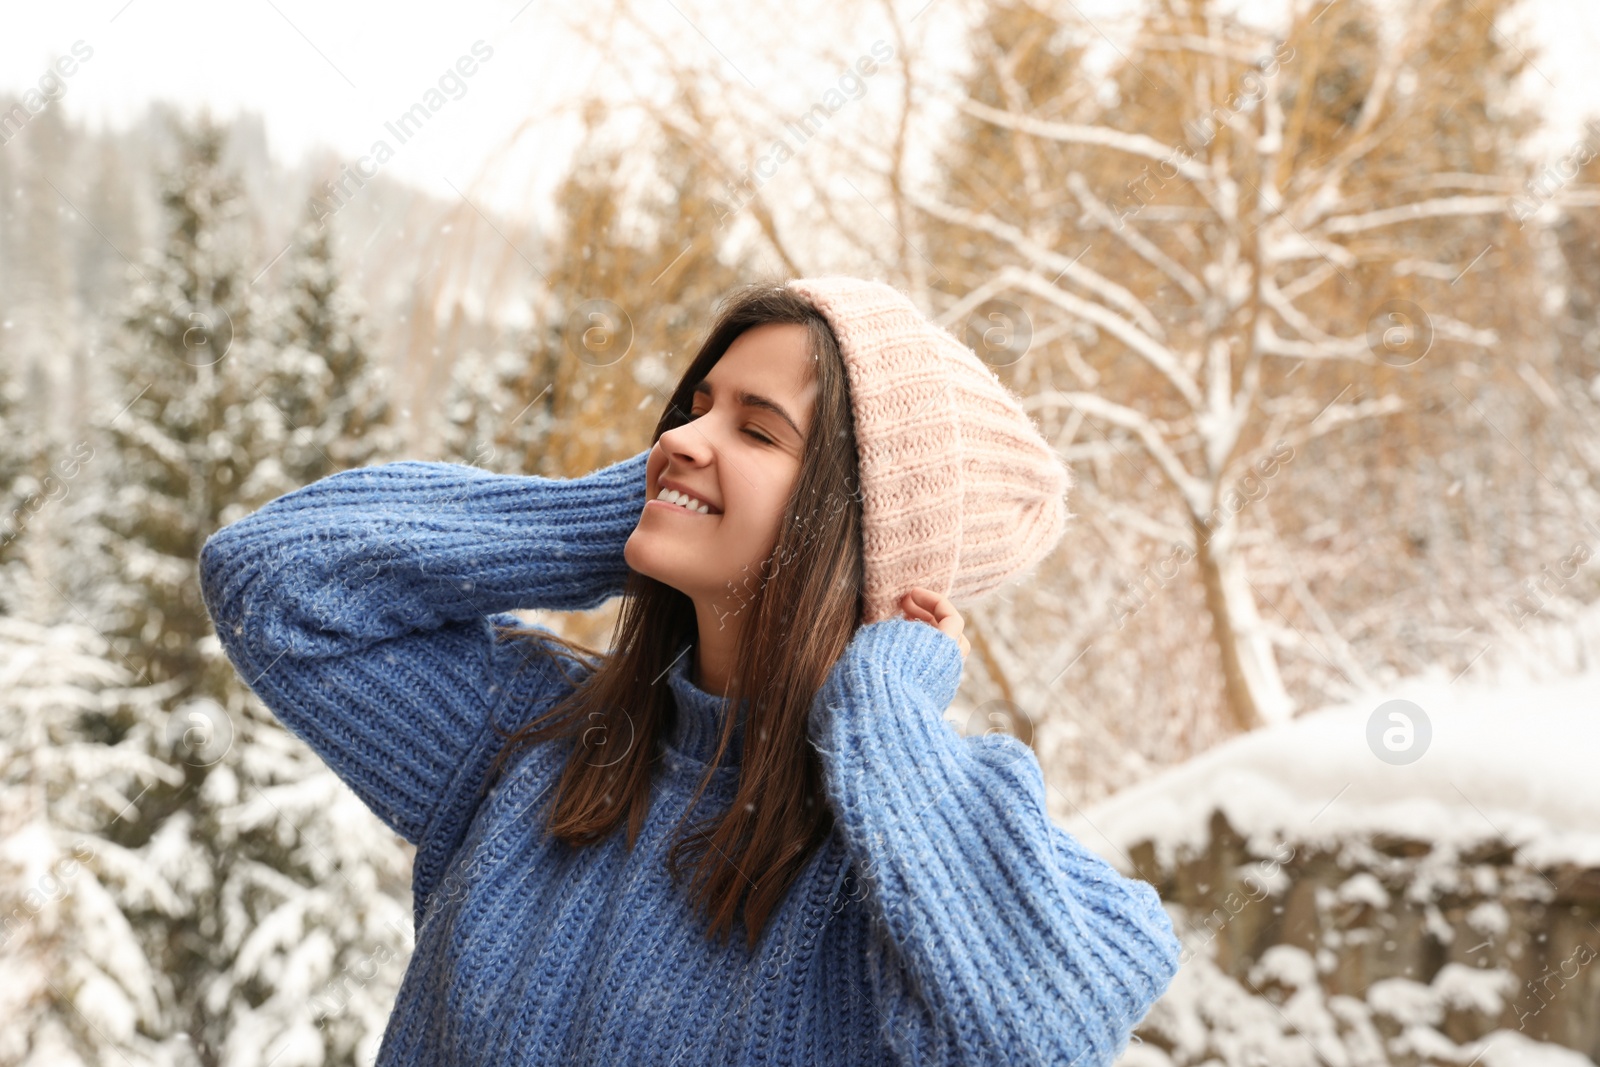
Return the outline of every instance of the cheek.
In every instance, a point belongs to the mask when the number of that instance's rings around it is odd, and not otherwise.
[[[776,545],[788,497],[773,493],[763,485],[747,486],[724,517],[722,534],[727,540],[730,553],[738,556],[741,563],[752,562],[771,554]]]

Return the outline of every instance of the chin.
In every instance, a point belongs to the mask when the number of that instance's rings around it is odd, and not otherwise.
[[[640,574],[681,590],[680,582],[674,580],[672,562],[660,558],[662,554],[650,545],[651,538],[648,534],[642,535],[636,531],[625,544],[624,555],[625,561],[631,569]]]

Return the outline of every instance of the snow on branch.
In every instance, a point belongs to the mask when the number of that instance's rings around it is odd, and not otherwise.
[[[1329,233],[1355,233],[1419,219],[1501,213],[1510,211],[1511,198],[1498,196],[1456,196],[1431,199],[1354,215],[1334,216],[1323,221],[1320,228]]]
[[[1478,328],[1449,316],[1429,314],[1429,320],[1438,336],[1486,348],[1499,343],[1499,336],[1495,330]]]
[[[994,297],[1010,288],[1010,284],[1002,277],[996,276],[983,283],[970,291],[953,305],[933,317],[933,321],[942,326],[950,327],[954,324],[963,321],[975,310]],[[1035,343],[1042,343],[1042,339],[1035,335]]]
[[[1261,293],[1263,301],[1269,308],[1277,313],[1300,334],[1314,342],[1326,342],[1335,339],[1319,327],[1303,312],[1288,299],[1269,275],[1262,275]]]
[[[1212,178],[1207,169],[1187,157],[1179,148],[1142,134],[1130,133],[1102,126],[1055,122],[997,109],[960,96],[946,97],[947,103],[975,117],[983,119],[995,125],[1055,141],[1104,147],[1169,165],[1180,175],[1199,186],[1207,186]]]
[[[1198,279],[1130,225],[1121,225],[1106,205],[1093,193],[1080,173],[1074,171],[1067,176],[1068,187],[1088,215],[1126,243],[1130,249],[1167,275],[1198,304],[1204,301],[1205,293]]]
[[[1259,47],[1196,34],[1151,34],[1140,42],[1146,51],[1162,50],[1183,51],[1234,60],[1244,65],[1254,65],[1261,59]]]
[[[1192,530],[1179,527],[1149,515],[1114,499],[1109,499],[1099,505],[1100,511],[1112,522],[1125,528],[1135,530],[1157,544],[1189,544],[1192,540]]]
[[[1356,267],[1358,260],[1349,249],[1335,243],[1316,240],[1296,228],[1286,233],[1274,230],[1262,244],[1263,262],[1275,265],[1303,259],[1320,259],[1332,266]]]
[[[1067,406],[1096,417],[1135,433],[1147,452],[1183,497],[1192,514],[1206,514],[1208,497],[1205,485],[1189,472],[1148,417],[1135,409],[1113,402],[1093,393],[1046,390],[1022,399],[1025,410],[1033,411],[1041,408]]]
[[[1345,360],[1370,364],[1377,362],[1367,337],[1346,338],[1332,337],[1315,340],[1295,340],[1279,336],[1266,321],[1257,321],[1255,342],[1257,350],[1263,354],[1314,360]],[[1488,348],[1499,342],[1497,331],[1474,327],[1453,317],[1441,314],[1428,314],[1428,323],[1437,337]]]
[[[1163,337],[1164,331],[1159,321],[1132,292],[1079,262],[1033,241],[1017,227],[986,213],[978,213],[937,202],[914,193],[907,193],[908,201],[921,210],[942,220],[983,232],[1007,242],[1036,266],[1057,272],[1057,278],[1066,277],[1130,316],[1140,328],[1156,338]]]
[[[1333,403],[1324,408],[1314,419],[1285,436],[1291,446],[1296,446],[1325,435],[1341,426],[1354,422],[1398,413],[1404,410],[1406,405],[1401,397],[1391,394],[1381,398],[1350,404]]]
[[[1192,407],[1199,409],[1202,405],[1200,391],[1193,380],[1182,367],[1175,353],[1135,325],[1108,308],[1064,291],[1027,270],[1014,266],[1008,266],[1002,270],[1000,278],[1014,288],[1032,293],[1085,320],[1110,332],[1165,376]]]
[[[1364,363],[1376,363],[1375,358],[1365,337],[1351,338],[1332,338],[1321,341],[1301,341],[1282,337],[1263,319],[1256,323],[1255,349],[1263,354],[1315,360],[1348,360]]]

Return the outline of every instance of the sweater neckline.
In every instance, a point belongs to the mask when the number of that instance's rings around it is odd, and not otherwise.
[[[690,679],[695,653],[693,641],[684,642],[666,677],[676,706],[676,720],[665,740],[670,764],[686,764],[697,774],[702,773],[716,752],[723,726],[733,702],[702,689]],[[748,698],[738,701],[738,717],[728,749],[723,755],[714,774],[716,780],[737,777],[742,753],[744,715],[748,708]]]

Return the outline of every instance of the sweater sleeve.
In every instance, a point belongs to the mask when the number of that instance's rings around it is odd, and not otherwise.
[[[1111,1064],[1125,1048],[1132,1030],[1167,987],[1178,966],[1180,946],[1153,886],[1125,877],[1049,819],[1042,771],[1030,748],[1012,737],[964,738],[942,717],[961,681],[962,662],[958,642],[928,623],[893,617],[860,627],[819,693],[807,728],[823,762],[825,787],[838,825],[865,884],[881,948],[871,972],[888,1039],[906,1064],[1043,1064],[1086,1067]]]
[[[479,746],[515,652],[494,639],[495,613],[534,608],[569,610],[594,607],[622,591],[628,570],[622,551],[644,505],[647,451],[575,480],[498,474],[459,464],[405,461],[343,471],[287,494],[211,535],[198,558],[202,594],[223,648],[243,679],[287,728],[303,739],[392,830],[418,846],[468,753]]]

